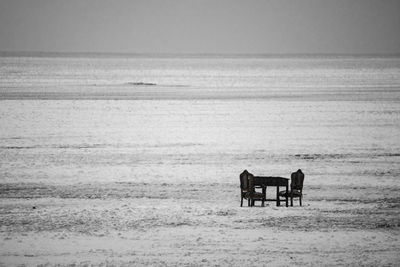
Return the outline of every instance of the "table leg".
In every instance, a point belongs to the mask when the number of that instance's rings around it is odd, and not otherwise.
[[[280,206],[279,191],[279,186],[277,186],[277,190],[276,197],[277,206]]]

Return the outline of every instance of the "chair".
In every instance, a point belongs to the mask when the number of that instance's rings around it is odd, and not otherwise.
[[[247,199],[248,201],[248,206],[254,206],[254,201],[258,200],[262,201],[262,206],[264,206],[265,197],[263,193],[257,192],[255,191],[254,182],[254,176],[246,170],[240,174],[240,178],[241,198],[241,208],[243,205],[243,199]]]
[[[285,191],[283,191],[279,192],[278,197],[284,197],[288,196],[290,199],[291,206],[293,206],[293,198],[299,198],[299,203],[301,207],[302,205],[302,199],[303,195],[302,193],[303,187],[304,175],[300,168],[297,172],[293,172],[291,175],[291,179],[290,190],[289,192]]]

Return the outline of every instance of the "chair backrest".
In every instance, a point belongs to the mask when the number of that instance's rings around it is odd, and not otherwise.
[[[291,188],[293,191],[293,189],[302,191],[304,179],[304,175],[300,168],[297,172],[293,172],[291,175]]]
[[[254,175],[250,173],[248,173],[248,181],[249,185],[248,189],[250,192],[254,192],[255,188],[254,190]]]
[[[248,175],[249,174],[247,170],[244,170],[240,175],[240,186],[242,190],[248,190],[249,186]]]

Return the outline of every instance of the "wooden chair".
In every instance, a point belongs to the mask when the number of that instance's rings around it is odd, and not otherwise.
[[[285,191],[283,191],[279,192],[278,197],[286,197],[287,194],[290,199],[290,203],[292,207],[293,205],[293,198],[299,198],[299,203],[301,207],[302,205],[302,199],[303,195],[302,193],[303,187],[304,175],[300,168],[297,172],[293,172],[291,175],[291,179],[290,190],[289,192]]]
[[[248,206],[254,206],[254,201],[258,200],[262,201],[262,206],[264,206],[265,197],[263,193],[257,192],[255,191],[254,182],[254,176],[246,170],[240,174],[240,179],[241,199],[241,208],[243,205],[243,199],[247,199],[248,201]]]

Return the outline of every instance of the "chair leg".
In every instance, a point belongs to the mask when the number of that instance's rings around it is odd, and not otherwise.
[[[249,197],[248,200],[248,206],[251,206],[251,201]]]
[[[240,207],[244,206],[243,205],[243,196],[241,196],[241,202]]]
[[[265,207],[266,193],[266,187],[263,187],[262,190],[263,197],[262,200],[262,207]]]
[[[299,199],[300,206],[302,206],[302,196],[300,196]]]
[[[291,206],[293,206],[293,197],[291,196],[290,198]]]

